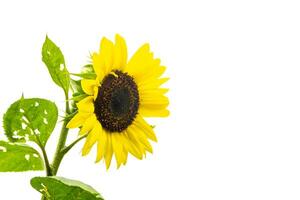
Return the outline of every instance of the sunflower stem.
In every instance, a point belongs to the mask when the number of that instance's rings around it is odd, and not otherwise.
[[[69,145],[62,149],[61,151],[64,155],[65,154],[74,146],[80,141],[85,138],[86,138],[88,134],[86,134],[82,136],[77,139]]]
[[[65,118],[60,134],[59,139],[53,161],[52,166],[52,175],[56,175],[59,168],[61,162],[65,154],[62,151],[63,148],[65,148],[65,144],[66,142],[69,129],[66,127],[69,121],[69,119]],[[70,107],[68,99],[68,94],[66,91],[65,95],[66,103],[66,116],[70,114]]]
[[[52,171],[49,161],[46,151],[44,147],[39,145],[42,152],[46,168],[46,175],[48,176],[52,176]]]

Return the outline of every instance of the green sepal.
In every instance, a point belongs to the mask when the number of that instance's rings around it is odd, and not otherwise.
[[[94,73],[95,75],[95,72],[92,64],[87,64],[83,66],[81,72],[82,73]]]
[[[89,95],[85,94],[76,93],[72,95],[74,96],[70,99],[73,100],[74,102],[78,102],[86,97],[89,97],[87,96]]]
[[[76,112],[77,110],[77,108],[76,103],[88,96],[83,90],[81,84],[81,80],[77,80],[71,79],[71,86],[73,91],[72,98],[68,99],[71,100],[71,113]]]
[[[71,75],[86,79],[96,79],[97,75],[94,73],[79,73],[81,74],[72,73]]]
[[[77,80],[71,79],[70,81],[73,92],[73,96],[76,94],[83,94],[84,92],[81,85],[81,80]]]
[[[96,79],[97,76],[95,72],[92,64],[88,64],[84,66],[83,65],[81,72],[79,73],[72,73],[71,75],[86,79]]]

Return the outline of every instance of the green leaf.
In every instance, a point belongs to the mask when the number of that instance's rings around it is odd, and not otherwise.
[[[21,99],[12,104],[4,115],[4,119],[3,121],[5,133],[8,138],[11,142],[25,142],[28,140],[36,142],[39,145],[45,146],[47,141],[55,126],[57,121],[58,115],[58,111],[56,106],[53,102],[43,99],[37,98],[25,99],[22,97]]]
[[[34,170],[43,170],[44,168],[43,162],[39,154],[36,150],[31,147],[24,144],[11,143],[3,141],[0,141],[0,172],[16,172]]]
[[[31,184],[33,188],[34,188],[45,196],[49,200],[103,200],[103,197],[94,189],[90,186],[78,181],[74,180],[67,179],[62,177],[57,177],[54,176],[50,177],[36,177],[32,179],[31,180]]]
[[[68,71],[66,67],[64,57],[60,49],[46,36],[46,38],[42,48],[42,59],[43,61],[46,65],[53,80],[58,86],[62,87],[66,94],[68,93],[70,82],[70,76]]]

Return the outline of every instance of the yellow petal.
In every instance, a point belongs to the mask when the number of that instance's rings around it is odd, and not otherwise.
[[[106,132],[103,128],[102,131],[100,133],[98,142],[97,147],[97,153],[96,162],[99,162],[103,157],[105,152],[107,141],[107,136],[108,132],[107,134]]]
[[[82,79],[81,81],[81,85],[84,92],[89,95],[94,95],[95,91],[95,88],[97,88],[99,84],[96,80],[86,79]]]
[[[85,98],[80,101],[76,104],[78,108],[79,112],[93,113],[94,111],[94,101],[93,96],[89,96]]]
[[[147,79],[147,81],[142,81],[138,82],[138,87],[140,92],[141,91],[151,89],[156,89],[158,88],[163,84],[169,80],[169,78],[154,78],[150,79]]]
[[[149,74],[149,78],[157,78],[161,76],[162,76],[166,69],[166,67],[165,66],[161,66],[160,63],[161,62],[159,62],[156,60],[152,63],[153,69],[151,72],[151,74]]]
[[[94,96],[94,101],[97,99],[98,95],[98,87],[97,87],[95,88],[94,89],[94,95],[93,98]]]
[[[129,139],[129,140],[138,150],[142,155],[145,154],[145,150],[144,145],[142,145],[138,138],[137,139],[135,134],[133,134],[133,130],[129,127],[131,127],[130,125],[127,129],[127,135]]]
[[[155,112],[156,113],[160,113],[167,108],[169,104],[169,99],[163,94],[165,93],[169,90],[161,88],[160,88],[159,89],[153,90],[141,91],[139,95],[140,95],[140,105],[139,112],[142,113],[143,116],[150,116],[146,113],[152,112],[151,113]],[[163,114],[163,116],[168,115],[168,112],[164,111]],[[156,115],[152,116],[155,117],[155,116]]]
[[[139,112],[142,116],[147,117],[166,117],[170,115],[169,110],[165,109],[155,109],[144,106],[141,105],[139,109]]]
[[[168,88],[146,88],[144,89],[139,89],[139,94],[141,94],[146,97],[151,97],[155,96],[157,97],[165,95],[169,90]]]
[[[137,82],[146,82],[150,80],[157,79],[163,74],[166,68],[167,67],[160,66],[160,59],[154,59],[152,53],[151,55],[150,53],[151,57],[149,56],[147,61],[144,61],[144,65],[147,67],[147,71],[144,73],[142,73],[135,77],[137,80]]]
[[[142,144],[145,149],[151,153],[152,153],[152,147],[143,131],[142,131],[139,129],[133,124],[131,126],[126,129],[128,129],[128,133],[134,138],[135,138],[136,141],[138,141],[138,143]]]
[[[152,108],[166,108],[169,104],[169,100],[166,96],[160,95],[155,95],[154,92],[152,96],[151,97],[151,93],[149,94],[140,94],[140,105],[145,107]]]
[[[83,156],[87,155],[90,151],[92,147],[96,142],[98,140],[100,132],[102,131],[102,129],[99,123],[96,123],[94,127],[90,133],[88,135],[86,141],[82,150],[82,154]]]
[[[159,101],[167,100],[168,102],[168,98],[164,95],[170,90],[167,88],[157,88],[153,89],[147,89],[139,90],[139,94],[141,98],[146,99],[159,99]]]
[[[126,131],[123,131],[120,135],[119,139],[121,144],[122,144],[123,148],[122,153],[123,160],[122,164],[125,165],[127,162],[128,155],[128,151],[126,147],[126,143],[128,143],[127,137],[126,135]]]
[[[153,82],[153,80],[158,79],[164,72],[166,68],[166,67],[160,65],[160,59],[156,59],[153,57],[153,53],[150,52],[149,44],[145,44],[139,49],[138,50],[129,61],[127,65],[124,70],[129,74],[134,77],[135,80],[139,86],[143,83],[146,82]]]
[[[112,42],[106,38],[104,37],[101,42],[100,47],[100,55],[103,59],[104,60],[105,72],[108,73],[110,72],[113,66],[113,48],[114,46]]]
[[[134,122],[139,129],[142,130],[143,130],[147,137],[153,141],[157,142],[157,139],[152,127],[139,115],[137,115],[135,122]]]
[[[146,135],[143,130],[139,129],[138,127],[134,125],[135,126],[132,126],[134,130],[134,134],[136,134],[140,141],[144,146],[147,151],[151,153],[153,152],[152,146],[151,145],[146,136]]]
[[[92,114],[83,124],[79,133],[80,133],[80,135],[86,134],[87,133],[91,130],[92,130],[96,123],[100,123],[96,121],[98,120],[97,119],[95,115],[96,114]]]
[[[125,132],[124,133],[125,137],[124,138],[124,145],[125,149],[129,152],[134,156],[139,159],[142,159],[143,158],[143,154],[144,152],[139,150],[138,144],[136,147],[135,142],[132,141],[128,135],[127,131]]]
[[[113,153],[111,138],[111,134],[107,134],[107,142],[104,156],[106,165],[106,167],[108,170],[110,166]]]
[[[97,76],[97,79],[98,77],[101,81],[104,77],[106,72],[104,62],[103,56],[102,58],[99,54],[95,53],[92,55],[93,67],[95,72]]]
[[[115,40],[114,53],[114,65],[113,63],[114,69],[118,69],[122,70],[125,66],[127,62],[127,47],[125,41],[120,35],[116,34]]]
[[[92,114],[88,113],[79,113],[81,112],[77,113],[69,122],[68,121],[67,128],[76,128],[82,126],[82,125],[87,119]]]
[[[122,133],[112,133],[111,137],[112,141],[112,145],[114,153],[115,153],[115,157],[117,162],[117,168],[121,167],[120,166],[123,162],[125,158],[122,156],[124,156],[123,151],[123,145],[120,138],[121,137],[120,134]]]
[[[129,61],[126,67],[125,66],[125,71],[134,76],[135,78],[144,73],[147,73],[150,69],[149,67],[148,69],[149,60],[153,59],[152,58],[152,54],[151,56],[149,44],[144,44],[139,48]]]
[[[125,165],[126,165],[128,156],[128,151],[124,150],[123,152],[124,156],[123,154],[124,159],[122,164]]]

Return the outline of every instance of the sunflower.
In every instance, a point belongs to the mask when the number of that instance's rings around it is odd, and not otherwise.
[[[80,128],[80,135],[88,134],[84,145],[82,151],[83,156],[88,154],[93,146],[97,145],[97,153],[96,162],[104,159],[108,170],[114,154],[118,168],[127,162],[128,152],[137,158],[142,159],[148,152],[152,153],[152,146],[148,140],[157,141],[153,128],[144,119],[144,117],[165,117],[169,115],[168,107],[169,101],[165,94],[169,90],[160,86],[169,79],[161,77],[166,68],[160,64],[160,60],[154,58],[148,44],[142,45],[136,52],[128,62],[127,59],[127,47],[125,41],[120,35],[115,35],[115,43],[105,38],[101,40],[99,53],[92,53],[92,61],[93,69],[96,75],[96,79],[81,79],[81,85],[83,90],[88,96],[77,103],[78,112],[70,121],[67,126],[69,128]]]

